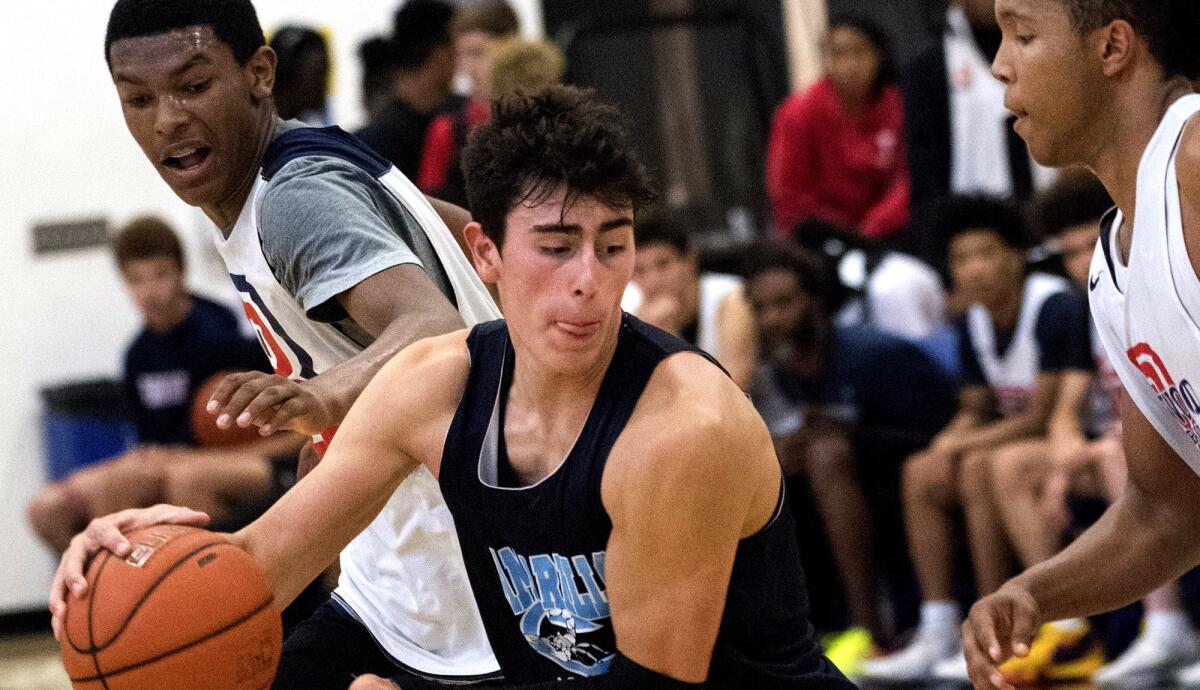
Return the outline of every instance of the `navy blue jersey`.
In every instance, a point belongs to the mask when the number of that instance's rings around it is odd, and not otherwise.
[[[124,384],[139,443],[194,445],[190,407],[196,390],[210,377],[222,371],[269,371],[269,364],[256,341],[241,337],[235,315],[226,307],[193,295],[191,310],[183,320],[168,331],[158,332],[144,329],[129,346],[125,358]]]
[[[477,326],[467,340],[472,360],[466,388],[448,433],[439,478],[443,496],[453,516],[470,580],[492,648],[508,681],[529,683],[603,675],[617,653],[606,588],[605,553],[612,525],[601,500],[601,482],[608,454],[624,429],[656,366],[670,355],[696,348],[625,314],[615,352],[579,437],[560,468],[534,485],[521,487],[504,478],[512,473],[503,446],[503,412],[516,358],[503,320]],[[821,655],[807,618],[808,603],[794,529],[781,493],[775,516],[762,530],[739,543],[710,673],[712,687],[853,688]]]

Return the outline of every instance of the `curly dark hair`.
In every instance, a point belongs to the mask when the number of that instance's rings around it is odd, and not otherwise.
[[[194,26],[206,26],[211,28],[216,38],[230,47],[237,62],[243,66],[257,50],[267,43],[254,7],[249,0],[118,0],[111,11],[105,36],[105,57],[111,71],[111,47],[117,40],[148,36]]]
[[[1195,0],[1058,0],[1065,5],[1075,30],[1080,33],[1087,33],[1119,19],[1129,22],[1137,33],[1147,42],[1150,51],[1165,70],[1166,76],[1183,76],[1189,79],[1200,79],[1200,52],[1195,49],[1195,38],[1200,32],[1200,3]]]
[[[581,196],[591,196],[612,207],[632,207],[635,214],[656,198],[648,173],[630,144],[627,122],[617,109],[599,101],[591,91],[557,85],[533,94],[516,93],[493,103],[490,120],[475,130],[464,153],[462,162],[470,210],[489,238],[502,248],[507,214],[521,203],[542,203],[561,187],[567,189],[564,209]]]

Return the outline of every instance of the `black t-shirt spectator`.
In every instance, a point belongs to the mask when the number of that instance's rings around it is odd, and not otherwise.
[[[139,442],[150,444],[195,444],[191,426],[191,403],[197,388],[213,375],[226,370],[270,370],[265,356],[256,342],[242,337],[234,314],[224,307],[206,299],[192,296],[192,308],[183,321],[167,332],[142,331],[129,346],[125,358],[125,387]]]
[[[775,388],[791,405],[816,408],[857,428],[860,432],[914,439],[933,436],[951,419],[957,407],[957,391],[953,379],[926,354],[910,341],[863,326],[836,328],[828,343],[823,375],[817,378],[801,379],[783,368],[772,367]]]

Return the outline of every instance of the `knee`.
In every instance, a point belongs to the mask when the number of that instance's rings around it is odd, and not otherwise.
[[[969,502],[989,499],[991,495],[991,469],[994,459],[992,454],[984,452],[976,452],[965,455],[962,460],[958,482],[959,494],[964,502]]]
[[[203,473],[195,471],[199,468],[189,464],[180,464],[166,468],[163,474],[163,500],[168,503],[176,505],[183,505],[193,501],[194,497],[202,490],[205,480]]]
[[[368,675],[359,676],[350,686],[350,690],[397,690],[397,686],[389,680],[368,674]]]
[[[937,454],[925,452],[912,456],[906,461],[902,470],[902,490],[906,501],[919,501],[932,500],[942,504],[951,498],[954,492],[951,467],[952,459]]]
[[[809,480],[815,490],[819,490],[821,485],[836,484],[847,481],[856,481],[856,473],[853,460],[853,453],[848,442],[841,438],[828,438],[815,441],[809,444],[805,465]]]

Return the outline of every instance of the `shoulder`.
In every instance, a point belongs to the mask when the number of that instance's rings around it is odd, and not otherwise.
[[[468,329],[453,332],[420,340],[406,347],[390,359],[373,378],[367,389],[374,389],[368,397],[364,391],[364,396],[376,402],[388,418],[417,419],[436,417],[439,413],[455,409],[462,396],[470,367],[470,357],[467,345]]]
[[[778,117],[786,122],[797,123],[814,116],[826,110],[833,96],[827,79],[822,79],[810,86],[806,89],[787,98],[778,109]]]
[[[690,352],[681,352],[668,357],[658,365],[641,398],[627,428],[637,439],[637,446],[655,459],[655,472],[704,472],[707,464],[716,463],[706,469],[724,473],[731,458],[745,458],[764,443],[769,445],[770,438],[765,425],[746,395],[722,370],[701,355]]]
[[[196,295],[192,295],[192,308],[194,317],[203,324],[208,325],[210,324],[236,330],[238,326],[237,318],[231,310],[225,306],[203,297]]]
[[[1062,324],[1064,319],[1068,320],[1088,312],[1087,294],[1077,290],[1065,290],[1053,294],[1046,298],[1039,313],[1038,320],[1039,324],[1045,327],[1055,327]]]

